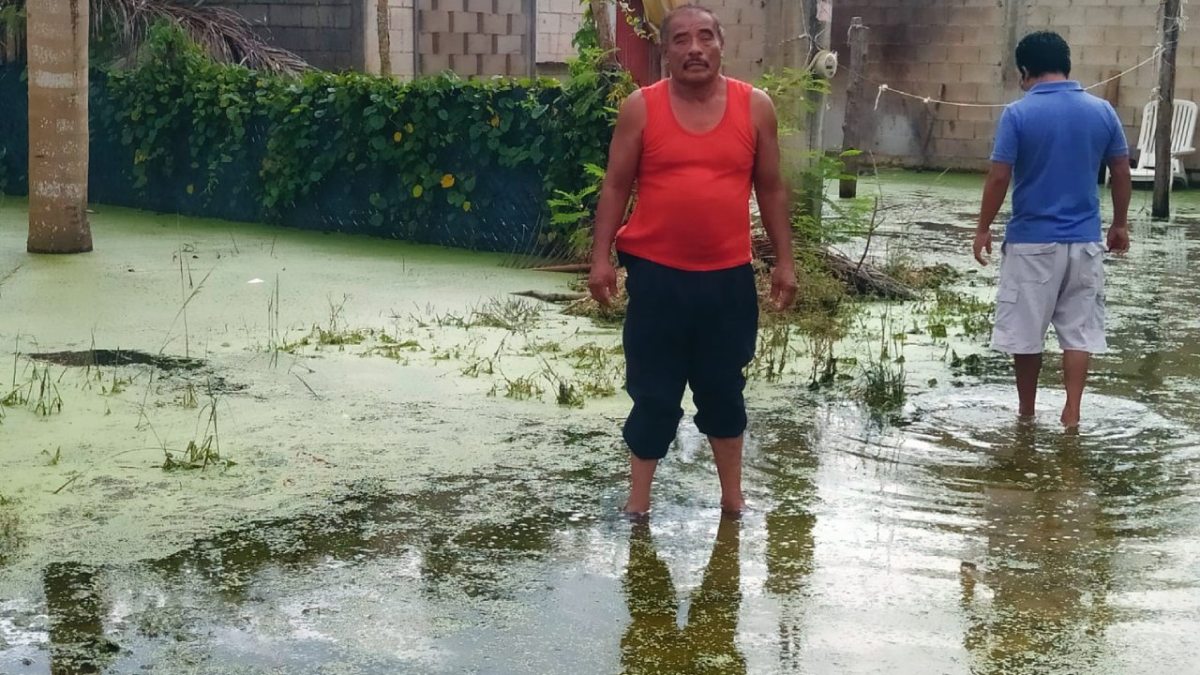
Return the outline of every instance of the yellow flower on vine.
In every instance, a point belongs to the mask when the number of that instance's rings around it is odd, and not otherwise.
[[[423,193],[423,186],[419,184],[412,187],[412,194],[414,198],[420,198]]]
[[[444,189],[448,189],[454,186],[456,178],[451,174],[448,173],[443,175],[441,179],[440,184]]]
[[[414,132],[414,127],[412,123],[407,123],[404,128],[406,132],[410,134]]]
[[[397,143],[401,142],[403,138],[403,134],[399,131],[395,131],[393,135],[393,142]]]
[[[462,209],[466,212],[467,212],[471,211],[472,205],[470,201],[465,201],[462,206]]]
[[[490,121],[491,126],[498,128],[501,122],[499,115],[494,115]]]
[[[190,195],[194,194],[194,185],[189,183],[186,187],[186,193]]]

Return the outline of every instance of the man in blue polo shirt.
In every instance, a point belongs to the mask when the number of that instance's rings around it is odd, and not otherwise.
[[[1060,420],[1067,429],[1079,426],[1081,400],[1091,354],[1105,351],[1103,252],[1097,171],[1106,162],[1110,171],[1114,218],[1107,234],[1107,250],[1121,254],[1129,249],[1127,215],[1131,192],[1128,149],[1122,125],[1110,103],[1086,93],[1078,83],[1068,79],[1071,68],[1069,45],[1055,32],[1036,32],[1022,39],[1015,52],[1025,97],[1005,108],[999,123],[973,246],[975,258],[985,266],[992,251],[990,228],[1005,199],[1011,181],[1015,183],[1012,200],[1012,215],[1005,232],[992,347],[1014,356],[1020,416],[1033,416],[1046,331],[1053,322],[1063,356],[1064,385],[1068,396]]]

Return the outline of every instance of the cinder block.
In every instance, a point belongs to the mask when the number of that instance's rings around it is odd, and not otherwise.
[[[393,50],[399,50],[408,52],[412,52],[414,47],[414,42],[412,30],[405,30],[401,31],[390,31],[390,45]]]
[[[457,54],[451,56],[451,60],[452,70],[459,75],[466,77],[477,76],[480,74],[479,59],[478,55],[469,55]]]
[[[942,97],[944,100],[958,102],[979,102],[980,87],[977,83],[958,82],[946,84],[945,92]]]
[[[496,4],[495,12],[501,14],[523,14],[523,5],[522,0],[495,0]]]
[[[479,31],[481,26],[482,15],[474,12],[451,12],[451,31],[457,33],[474,33]]]
[[[303,26],[304,7],[288,5],[271,5],[269,13],[269,22],[274,27],[286,28]]]
[[[422,10],[420,13],[420,31],[430,33],[442,33],[451,31],[451,22],[449,11],[438,10],[434,11],[428,10]]]
[[[519,14],[507,14],[509,26],[507,33],[510,35],[523,36],[529,32],[529,20],[525,15]]]
[[[421,66],[422,74],[431,75],[435,75],[447,71],[452,70],[450,56],[446,55],[437,55],[431,54],[421,56]]]
[[[1001,75],[1000,70],[997,66],[984,64],[964,64],[962,67],[962,81],[986,84],[992,83],[998,81]]]
[[[752,27],[741,25],[728,25],[723,27],[727,47],[730,45],[738,45],[752,40],[754,36]]]
[[[510,74],[509,67],[509,57],[505,55],[488,54],[481,57],[480,74],[485,76],[506,75]]]
[[[1118,65],[1120,61],[1119,56],[1119,48],[1116,46],[1091,46],[1084,48],[1080,64],[1094,66],[1104,69],[1114,67]]]
[[[439,11],[456,12],[465,11],[466,4],[466,0],[436,0]]]
[[[494,36],[480,33],[475,33],[466,35],[466,53],[476,55],[489,54],[493,52],[493,40]]]
[[[971,106],[962,106],[958,108],[958,120],[965,123],[973,123],[982,122],[987,124],[989,129],[994,125],[992,117],[992,108],[988,108]]]
[[[919,47],[916,53],[915,60],[919,62],[924,62],[930,64],[943,64],[950,63],[949,56],[949,46],[938,44],[929,44]]]
[[[1122,8],[1116,7],[1085,7],[1085,24],[1089,26],[1112,26],[1119,25],[1122,20]]]
[[[502,36],[496,36],[496,45],[495,49],[497,54],[508,55],[506,54],[517,55],[523,53],[524,43],[523,37],[518,35],[506,35]]]
[[[438,53],[449,55],[464,55],[469,53],[467,47],[467,36],[470,34],[462,33],[443,33],[438,36],[437,49]]]
[[[423,33],[419,35],[418,42],[418,48],[420,53],[425,54],[433,54],[437,51],[435,41],[435,34],[427,33]]]
[[[954,63],[949,63],[942,61],[936,61],[929,64],[928,69],[928,76],[931,82],[939,83],[946,82],[957,82],[962,80],[962,65]]]
[[[508,33],[508,23],[509,25],[508,15],[495,14],[490,13],[482,15],[483,26],[482,31],[485,33],[499,35]]]
[[[913,62],[905,65],[905,78],[912,82],[921,83],[926,83],[930,82],[930,73],[929,64],[922,62]]]
[[[413,18],[412,14],[413,10],[403,8],[391,7],[388,14],[389,20],[389,28],[394,31],[399,30],[408,30],[412,28]]]
[[[1106,44],[1106,40],[1105,33],[1108,28],[1104,25],[1094,24],[1089,25],[1081,25],[1073,26],[1070,33],[1071,39],[1071,46],[1075,49],[1090,46],[1098,46]]]
[[[953,45],[947,47],[947,62],[956,63],[963,65],[973,65],[981,63],[981,50],[977,47],[965,45]]]
[[[311,28],[321,28],[325,27],[322,21],[322,11],[323,7],[317,6],[306,6],[301,8],[301,18],[303,26]]]
[[[494,13],[494,0],[467,0],[466,5],[466,10],[471,12],[484,13]]]
[[[1116,47],[1140,46],[1141,42],[1141,30],[1134,27],[1122,26],[1120,27],[1108,27],[1103,30],[1103,44]]]

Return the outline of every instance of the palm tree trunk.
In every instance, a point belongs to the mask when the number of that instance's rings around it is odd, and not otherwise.
[[[93,246],[87,213],[88,161],[88,52],[89,0],[27,0],[27,21],[29,109],[29,232],[27,250],[32,253],[74,253],[91,251]]]

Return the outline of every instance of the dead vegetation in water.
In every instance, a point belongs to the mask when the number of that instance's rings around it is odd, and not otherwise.
[[[24,543],[19,514],[17,510],[18,503],[15,499],[0,495],[0,564],[7,562],[10,556],[18,550]]]

